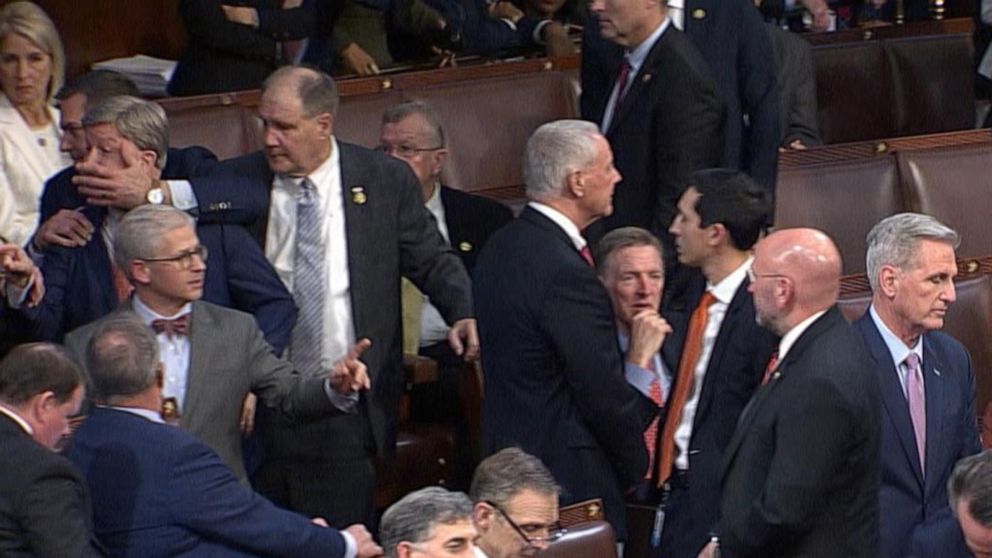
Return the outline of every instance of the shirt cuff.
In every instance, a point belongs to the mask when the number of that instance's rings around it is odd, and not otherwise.
[[[515,31],[517,30],[517,27],[515,23],[511,20],[507,18],[501,18],[501,21]]]
[[[644,395],[650,398],[650,387],[655,375],[652,371],[641,367],[629,362],[625,362],[625,377],[628,383]]]
[[[190,182],[186,180],[167,180],[171,195],[172,201],[172,205],[178,209],[185,211],[198,207],[198,201],[192,189]]]
[[[344,531],[339,531],[345,543],[345,552],[343,558],[356,558],[357,554],[357,544],[352,535]]]
[[[336,391],[332,388],[328,379],[324,380],[324,391],[332,405],[339,410],[348,414],[352,414],[356,412],[359,395],[357,392],[350,394],[342,394]]]
[[[10,308],[17,309],[23,304],[34,283],[34,277],[32,277],[24,288],[19,288],[10,282],[6,282],[5,287],[5,291],[6,303]]]
[[[542,38],[542,34],[544,27],[551,23],[553,20],[542,20],[536,24],[533,33],[532,38],[534,42],[541,45],[545,45],[545,41]]]

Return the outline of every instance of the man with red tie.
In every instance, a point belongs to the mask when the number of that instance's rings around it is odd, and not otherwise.
[[[753,259],[750,252],[769,217],[771,205],[767,192],[747,175],[729,169],[711,169],[693,173],[677,205],[678,212],[669,229],[674,238],[678,259],[689,279],[669,298],[663,313],[675,331],[665,339],[662,352],[667,368],[675,373],[660,422],[656,465],[647,483],[638,490],[636,500],[655,507],[654,532],[650,534],[647,555],[680,558],[695,558],[707,542],[718,518],[720,475],[723,455],[740,414],[759,383],[778,341],[777,336],[756,323],[753,302],[748,290],[747,272]]]
[[[626,529],[623,493],[643,479],[648,463],[642,434],[656,414],[656,406],[624,381],[623,358],[617,342],[616,325],[606,291],[596,275],[582,229],[612,211],[613,188],[621,177],[613,166],[610,147],[593,123],[565,119],[538,127],[528,142],[525,159],[526,193],[530,201],[519,217],[495,233],[483,249],[476,266],[474,290],[482,350],[486,397],[483,409],[483,441],[486,454],[514,446],[540,458],[562,488],[560,503],[567,504],[591,498],[603,498],[606,516],[622,542]]]
[[[246,482],[239,426],[244,399],[250,391],[267,405],[293,417],[311,417],[354,412],[358,390],[370,387],[365,365],[357,359],[371,345],[367,339],[360,340],[347,356],[322,375],[296,374],[291,363],[273,355],[255,321],[246,313],[201,301],[208,253],[197,237],[192,217],[170,206],[145,205],[128,212],[118,223],[114,246],[115,261],[133,287],[133,296],[125,305],[155,331],[164,369],[162,418],[174,421],[215,450],[240,481]],[[69,333],[65,343],[81,357],[102,319]]]

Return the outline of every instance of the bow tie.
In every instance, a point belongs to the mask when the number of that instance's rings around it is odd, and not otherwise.
[[[184,336],[188,334],[189,326],[189,313],[180,316],[174,319],[169,320],[163,319],[154,320],[150,325],[157,335],[165,332],[170,338],[176,335]]]

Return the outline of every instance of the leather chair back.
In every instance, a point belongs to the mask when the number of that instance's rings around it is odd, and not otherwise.
[[[606,521],[593,521],[569,528],[566,534],[562,538],[536,554],[536,558],[615,558],[617,550],[612,527]]]

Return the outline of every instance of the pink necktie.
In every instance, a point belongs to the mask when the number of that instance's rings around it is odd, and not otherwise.
[[[595,267],[593,257],[590,249],[588,245],[585,245],[579,252],[582,257],[591,267]]]
[[[907,398],[921,465],[921,471],[925,471],[926,423],[925,390],[918,354],[911,352],[904,361],[907,368]]]

